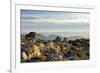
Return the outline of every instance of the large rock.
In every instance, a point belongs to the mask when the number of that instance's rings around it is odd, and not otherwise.
[[[28,41],[35,42],[37,38],[37,33],[35,32],[31,32],[27,34],[26,33],[25,37]]]

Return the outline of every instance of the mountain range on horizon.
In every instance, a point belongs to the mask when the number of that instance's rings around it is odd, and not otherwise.
[[[57,36],[60,36],[58,35],[53,35],[45,36],[41,34],[38,35],[40,39],[45,40],[52,40],[56,39]],[[71,36],[67,37],[69,39],[67,40],[72,40],[84,38],[85,37],[77,36]],[[61,36],[59,37],[63,38],[65,37]]]
[[[63,36],[55,35],[50,35],[46,36],[44,35],[39,33],[38,35],[38,39],[39,38],[42,40],[47,40],[45,41],[49,40],[53,40],[56,39],[57,36],[60,36],[58,37],[65,38]],[[68,36],[70,37],[65,37],[69,40],[72,40],[84,38],[86,37],[76,36]],[[22,34],[20,35],[25,36],[27,34]],[[87,37],[86,39],[88,39]]]

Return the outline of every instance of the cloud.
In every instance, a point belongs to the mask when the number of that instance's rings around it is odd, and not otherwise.
[[[21,18],[21,22],[26,23],[46,23],[44,22],[49,23],[61,24],[62,22],[62,24],[65,23],[89,23],[89,14],[81,13],[77,13],[65,12],[61,11],[63,12],[57,11],[59,12],[51,11],[41,11],[33,10],[29,11],[27,10],[23,10],[26,12],[28,11],[29,13],[22,13],[21,16],[22,20]]]
[[[21,22],[24,23],[33,23],[34,26],[34,23],[51,23],[59,24],[72,23],[89,23],[89,20],[87,20],[84,18],[71,19],[59,19],[49,18],[45,19],[47,18],[41,18],[37,19],[22,19]],[[51,25],[52,25],[53,24],[51,24]]]
[[[62,12],[46,11],[42,11],[34,10],[28,11],[28,10],[26,11],[24,13],[24,10],[21,14],[21,27],[22,25],[21,30],[21,32],[29,32],[33,31],[41,33],[51,33],[58,34],[58,33],[64,36],[73,36],[77,35],[84,36],[89,36],[89,21],[90,23],[89,18],[89,14],[79,13]]]
[[[29,29],[31,30],[27,29],[26,29],[23,31],[30,32],[28,31],[33,31],[41,33],[45,33],[43,32],[47,33],[51,33],[60,32],[70,32],[68,33],[74,32],[72,33],[76,32],[78,33],[79,32],[89,32],[89,30],[85,29],[59,29],[47,30],[48,29],[39,30]]]

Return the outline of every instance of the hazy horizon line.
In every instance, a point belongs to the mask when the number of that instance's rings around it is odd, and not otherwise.
[[[60,36],[60,37],[81,37],[81,38],[90,38],[90,36],[86,37],[85,36],[79,36],[79,35],[77,36],[77,35],[72,35],[72,36],[62,36],[58,34],[49,34],[47,33],[46,35],[45,33],[37,33],[37,34],[40,34],[43,35],[43,36],[48,37],[48,36],[55,35],[55,36]],[[21,35],[25,35],[28,34],[29,32],[24,32],[24,33],[21,33]],[[48,34],[48,35],[47,34]]]

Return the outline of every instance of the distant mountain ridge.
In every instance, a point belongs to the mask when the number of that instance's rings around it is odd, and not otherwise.
[[[72,40],[84,38],[80,36],[71,36],[67,38],[69,39],[67,40]]]
[[[38,35],[41,40],[52,40],[57,39],[55,38],[59,35],[53,35],[45,36],[41,34]],[[80,36],[71,36],[66,38],[68,38],[68,40],[72,40],[84,38]],[[59,37],[64,38],[62,36]]]
[[[53,35],[45,36],[41,34],[39,34],[38,37],[42,40],[47,40],[45,41],[50,40],[54,40],[57,36],[58,35]]]
[[[40,40],[45,40],[45,41],[49,40],[53,40],[57,38],[56,37],[59,35],[54,35],[44,36],[44,35],[39,33],[38,36],[38,38],[42,39]],[[71,36],[67,37],[68,39],[69,40],[73,40],[82,38],[84,37],[78,36]],[[25,36],[27,34],[23,34],[20,36]],[[64,38],[62,36],[59,37]]]

